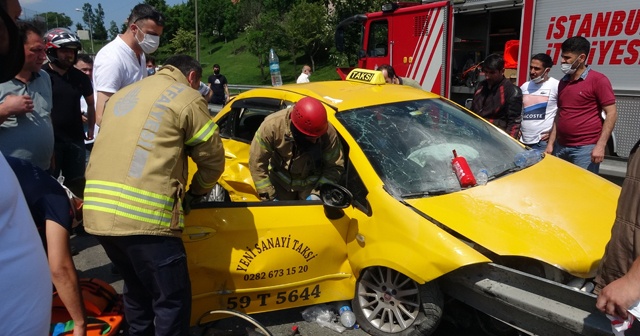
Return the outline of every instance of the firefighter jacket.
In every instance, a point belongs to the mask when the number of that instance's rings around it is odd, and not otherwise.
[[[472,105],[472,111],[481,116],[510,135],[515,139],[519,139],[520,128],[523,110],[523,98],[521,89],[515,85],[508,79],[503,77],[502,81],[490,88],[486,80],[482,81],[479,86],[474,95]]]
[[[110,236],[140,235],[179,236],[183,227],[182,201],[188,176],[188,155],[192,158],[198,169],[193,176],[190,188],[192,194],[204,194],[211,190],[224,170],[224,152],[216,124],[211,120],[205,100],[197,91],[191,88],[185,76],[176,67],[166,66],[155,75],[130,85],[116,92],[108,101],[99,135],[96,139],[87,169],[84,206],[84,224],[87,232],[97,235]]]
[[[344,169],[344,161],[341,144],[336,131],[330,123],[326,133],[318,139],[316,143],[310,146],[302,146],[295,141],[291,129],[290,115],[292,107],[272,114],[265,119],[256,133],[251,144],[249,163],[250,172],[259,195],[268,194],[269,200],[277,197],[273,183],[277,183],[281,187],[289,191],[307,194],[320,185],[329,182],[338,183]]]

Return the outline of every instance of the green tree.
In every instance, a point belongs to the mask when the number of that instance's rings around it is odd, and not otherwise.
[[[160,45],[168,45],[180,27],[191,28],[195,29],[194,26],[193,15],[193,11],[189,12],[188,5],[185,3],[181,3],[176,5],[169,7],[164,15],[165,23],[162,36],[161,35]]]
[[[267,11],[261,0],[248,0],[246,1],[239,1],[236,5],[238,14],[237,18],[239,27],[244,27],[255,26],[260,17],[262,13],[266,13]]]
[[[109,39],[111,40],[115,39],[118,34],[120,33],[120,31],[115,21],[111,20],[110,23],[110,27],[108,31],[109,35]]]
[[[274,11],[270,11],[258,15],[257,20],[250,26],[246,29],[248,46],[249,51],[254,55],[258,57],[259,66],[262,78],[266,78],[264,69],[266,64],[268,63],[268,54],[271,47],[278,50],[282,40],[283,40],[283,34],[280,25],[280,15]]]
[[[229,39],[235,39],[237,36],[241,26],[239,24],[238,19],[239,13],[238,11],[239,7],[230,2],[225,6],[224,17],[224,21],[223,25],[221,29],[222,33],[225,37],[225,43]]]
[[[156,10],[160,11],[163,15],[166,15],[169,8],[165,0],[145,0],[144,3],[153,6]]]
[[[218,37],[223,36],[225,21],[225,13],[227,7],[235,7],[229,0],[199,0],[198,5],[199,27],[199,31],[207,36],[211,36],[214,35]]]
[[[177,31],[171,40],[169,46],[172,52],[176,54],[187,54],[195,57],[195,31],[187,31],[181,27]]]
[[[43,20],[45,27],[45,31],[53,28],[62,27],[68,28],[72,26],[73,23],[69,16],[66,15],[66,14],[54,12],[47,12],[36,15],[41,18],[38,20]]]
[[[93,36],[94,39],[95,37],[95,28],[94,23],[96,19],[93,10],[92,5],[89,3],[85,3],[82,8],[83,14],[83,15],[82,19],[85,24],[85,25],[90,31]]]
[[[94,14],[95,21],[93,21],[94,39],[103,40],[107,40],[107,31],[105,25],[104,18],[105,14],[101,4],[99,2],[95,11],[95,16]]]
[[[265,10],[268,11],[274,11],[278,13],[285,13],[291,9],[297,2],[300,2],[297,0],[261,0],[261,1],[264,5]],[[257,0],[253,0],[251,1],[255,1]]]
[[[362,14],[370,12],[380,11],[382,4],[389,1],[381,0],[343,0],[332,3],[334,4],[333,26],[335,28],[343,20],[358,14]],[[345,29],[345,42],[344,40],[345,50],[342,54],[345,64],[335,64],[341,66],[345,65],[349,66],[357,64],[357,55],[360,50],[361,32],[361,25],[354,22]]]
[[[163,29],[163,33],[160,38],[160,45],[168,44],[171,38],[175,33],[180,26],[177,21],[173,19],[176,11],[172,11],[170,7],[167,4],[165,0],[145,0],[144,3],[153,6],[157,10],[162,13],[163,17],[165,21]]]
[[[331,33],[332,35],[333,26],[328,25],[328,15],[325,6],[321,3],[312,3],[302,2],[292,7],[290,11],[286,13],[283,23],[283,29],[286,37],[285,41],[288,50],[292,58],[295,70],[297,69],[296,62],[297,56],[302,53],[309,58],[312,69],[315,69],[315,61],[314,57],[319,50],[329,47]]]
[[[79,30],[84,30],[84,28],[81,23],[76,23],[76,27],[75,25],[76,31]]]

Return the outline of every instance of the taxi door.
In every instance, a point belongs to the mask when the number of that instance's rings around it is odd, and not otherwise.
[[[186,226],[182,236],[187,252],[193,299],[192,324],[203,314],[212,309],[232,309],[250,313],[269,311],[353,298],[355,281],[347,259],[346,238],[350,220],[345,216],[330,220],[325,213],[325,208],[320,201],[279,201],[273,202],[211,202],[197,205],[185,219]]]

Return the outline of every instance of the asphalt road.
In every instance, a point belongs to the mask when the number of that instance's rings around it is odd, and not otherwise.
[[[111,284],[118,292],[122,293],[123,282],[120,276],[111,273],[111,265],[104,251],[95,238],[86,234],[72,236],[72,245],[80,252],[73,258],[81,278],[99,278]],[[289,335],[292,327],[297,325],[300,335],[324,336],[337,335],[336,331],[322,327],[318,324],[304,321],[301,312],[306,308],[296,308],[276,312],[259,314],[252,316],[263,325],[274,335]],[[477,318],[474,314],[470,314],[466,309],[460,309],[460,303],[452,302],[445,305],[445,316],[434,336],[484,336],[488,334],[482,332],[475,322]],[[255,328],[237,317],[231,317],[210,325],[205,328],[193,327],[190,336],[203,335],[209,336],[262,335],[254,332]],[[602,176],[621,186],[626,170],[626,162],[613,160],[608,160],[601,168]],[[361,330],[355,329],[346,331],[341,334],[346,336],[369,335]]]

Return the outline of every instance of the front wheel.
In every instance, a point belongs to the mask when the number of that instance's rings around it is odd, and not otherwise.
[[[420,285],[405,275],[394,270],[384,267],[371,267],[362,272],[356,286],[356,294],[352,303],[353,309],[360,327],[366,332],[375,336],[427,336],[432,334],[437,327],[442,316],[443,297],[435,281]]]

